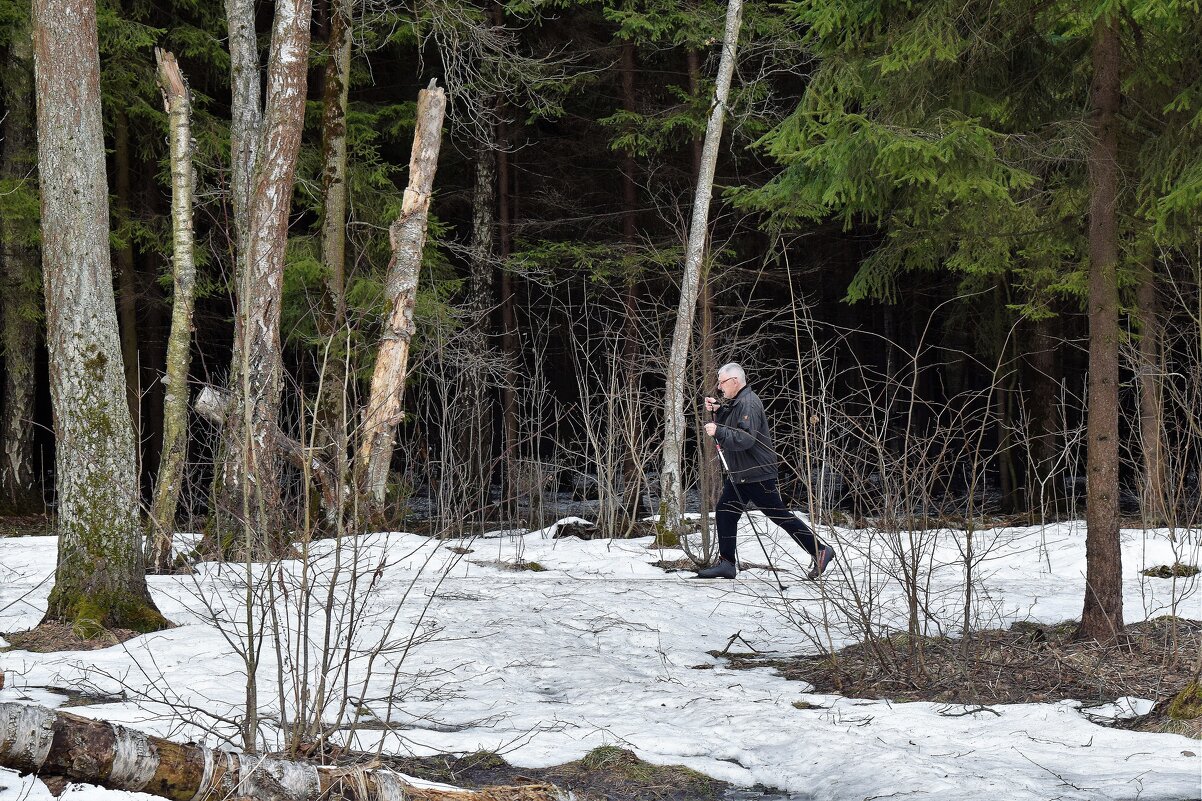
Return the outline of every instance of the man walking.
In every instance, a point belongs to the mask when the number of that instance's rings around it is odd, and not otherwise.
[[[727,473],[716,511],[720,559],[716,564],[698,572],[698,578],[734,579],[737,574],[737,524],[748,503],[753,503],[770,519],[784,530],[813,557],[814,564],[808,575],[810,579],[817,579],[835,557],[835,549],[817,538],[807,525],[787,510],[777,488],[778,472],[778,456],[774,450],[763,404],[748,386],[745,370],[733,361],[719,368],[717,388],[725,401],[705,397],[705,408],[715,415],[714,421],[705,424],[706,434],[713,438],[725,458]]]

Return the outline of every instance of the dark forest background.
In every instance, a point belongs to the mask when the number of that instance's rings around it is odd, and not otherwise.
[[[715,469],[696,433],[719,365],[738,360],[768,405],[786,472],[785,495],[826,520],[900,514],[930,519],[995,513],[1036,520],[1083,514],[1087,375],[1092,12],[1072,4],[805,1],[747,7],[719,167],[691,370],[689,483],[703,509],[713,492]],[[384,311],[383,277],[390,255],[387,229],[401,207],[418,91],[435,78],[450,96],[419,288],[417,331],[389,494],[390,521],[447,533],[515,521],[538,526],[555,518],[555,493],[569,493],[612,531],[657,510],[663,386],[687,229],[726,6],[704,0],[355,2],[348,120],[347,325],[335,334],[322,326],[329,268],[321,258],[323,101],[331,0],[315,0],[306,120],[292,206],[281,323],[286,375],[282,427],[304,442],[317,418],[318,385],[338,360],[349,367],[348,395],[363,396]],[[1118,3],[1122,61],[1118,197],[1121,508],[1159,523],[1197,524],[1202,407],[1202,294],[1199,13],[1191,3]],[[160,462],[166,346],[172,311],[167,123],[155,77],[154,46],[175,52],[193,94],[198,288],[189,383],[223,386],[230,370],[235,292],[229,158],[230,78],[223,8],[208,2],[109,0],[99,7],[99,38],[115,296],[144,497],[149,502]],[[36,155],[29,140],[11,146],[13,124],[35,104],[17,38],[27,34],[28,7],[0,2],[6,145],[0,209],[5,258],[3,375],[12,387],[14,357],[32,358],[36,402],[26,415],[34,425],[4,448],[32,453],[33,485],[7,482],[5,503],[17,510],[53,509],[55,450],[39,283]],[[193,413],[180,523],[198,526],[208,511],[218,429]],[[260,47],[267,54],[273,4],[258,4]],[[303,510],[304,482],[294,473],[287,484],[292,510]]]

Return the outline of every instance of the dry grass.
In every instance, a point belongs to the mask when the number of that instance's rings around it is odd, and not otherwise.
[[[42,624],[28,631],[7,633],[3,635],[13,648],[38,653],[46,653],[64,651],[92,651],[114,646],[138,636],[140,632],[124,629],[103,629],[97,634],[90,638],[83,637],[72,625],[66,623],[51,622]]]
[[[1198,737],[1202,732],[1198,721],[1167,723],[1167,704],[1195,677],[1202,648],[1202,621],[1165,617],[1128,626],[1115,645],[1073,640],[1074,622],[1049,626],[1019,622],[1009,629],[977,632],[965,639],[899,636],[853,645],[834,654],[767,659],[751,654],[727,654],[733,667],[773,667],[787,678],[809,682],[819,692],[835,692],[849,697],[984,705],[1008,703],[1045,702],[1074,699],[1090,706],[1129,696],[1155,700],[1154,713],[1130,725],[1148,729],[1162,726]]]

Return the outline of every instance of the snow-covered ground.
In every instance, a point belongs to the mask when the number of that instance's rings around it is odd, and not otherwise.
[[[1138,714],[1149,708],[1140,698],[1085,712],[1077,702],[998,705],[982,712],[945,704],[855,700],[821,693],[766,669],[733,671],[707,651],[725,649],[792,654],[853,641],[858,631],[834,602],[853,588],[874,600],[873,625],[906,627],[898,589],[885,577],[891,560],[918,548],[932,571],[928,607],[942,619],[932,633],[957,631],[963,607],[962,531],[896,538],[836,529],[841,557],[821,583],[802,582],[798,548],[759,517],[774,563],[790,569],[783,594],[765,570],[745,570],[735,582],[701,582],[651,566],[656,560],[681,558],[681,551],[653,548],[649,541],[555,539],[547,531],[438,542],[403,533],[365,535],[340,557],[359,562],[357,643],[370,650],[354,658],[347,687],[362,722],[349,737],[357,747],[416,754],[497,750],[515,765],[534,767],[568,762],[605,743],[625,746],[651,762],[685,765],[737,785],[764,784],[800,798],[1061,799],[1194,800],[1202,795],[1202,743],[1181,736],[1130,732],[1096,724],[1099,715]],[[5,681],[0,700],[58,705],[67,699],[56,687],[108,695],[70,711],[127,724],[162,736],[201,736],[198,727],[233,738],[245,687],[245,665],[236,652],[246,593],[242,568],[204,564],[193,576],[149,577],[156,603],[178,627],[94,652],[40,654],[14,650],[0,655]],[[985,627],[1024,619],[1052,623],[1080,616],[1084,578],[1083,524],[979,532],[974,622]],[[1139,570],[1180,560],[1198,564],[1200,531],[1180,532],[1174,545],[1162,531],[1123,530],[1126,621],[1172,613],[1202,618],[1197,580],[1145,579]],[[52,537],[0,539],[0,632],[28,629],[43,613],[56,557]],[[261,731],[273,747],[279,713],[277,657],[270,642],[259,666]],[[296,561],[272,572],[286,643],[297,642]],[[0,770],[0,801],[49,798],[43,785]],[[311,560],[319,585],[333,563],[335,543],[315,543]],[[149,797],[80,786],[71,797],[104,800]],[[754,534],[745,527],[740,542],[743,559],[763,563]],[[334,614],[348,611],[349,579],[345,574],[333,593]],[[309,665],[308,675],[342,679],[337,670]],[[284,679],[304,672],[297,659],[283,664]],[[509,566],[522,559],[546,569],[516,571]]]

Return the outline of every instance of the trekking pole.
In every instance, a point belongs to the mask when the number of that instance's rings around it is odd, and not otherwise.
[[[783,593],[788,588],[780,580],[778,571],[773,567],[772,563],[754,520],[748,512],[746,503],[731,472],[723,451],[716,436],[713,439],[722,466],[740,504],[743,508],[743,512],[748,514],[748,519],[757,540],[765,557],[767,568],[771,575],[775,578],[779,591]],[[711,422],[716,422],[714,412],[711,410]]]

